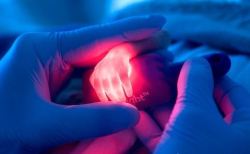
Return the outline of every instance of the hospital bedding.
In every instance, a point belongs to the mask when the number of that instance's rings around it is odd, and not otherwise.
[[[109,19],[113,20],[138,15],[142,15],[154,13],[166,15],[167,23],[165,28],[171,36],[172,42],[168,49],[169,51],[173,53],[175,57],[175,61],[183,61],[189,58],[215,52],[223,52],[229,54],[232,62],[231,68],[228,74],[230,77],[250,91],[250,15],[250,5],[246,3],[215,3],[211,2],[177,3],[155,2],[145,2],[133,5],[120,11]],[[82,87],[80,78],[77,77],[70,81],[69,85],[60,95],[57,99],[58,102],[63,104],[66,103],[74,104],[81,101],[82,95],[81,89]]]
[[[250,91],[250,61],[249,57],[250,53],[250,4],[246,3],[231,3],[203,2],[175,3],[170,3],[162,1],[158,2],[154,2],[146,2],[130,6],[125,9],[120,11],[117,15],[113,16],[113,19],[118,19],[130,16],[156,13],[165,15],[167,19],[167,23],[165,29],[169,32],[173,42],[169,48],[170,51],[175,54],[176,61],[184,60],[188,58],[214,52],[224,52],[229,54],[232,61],[232,67],[228,74],[231,77]]]

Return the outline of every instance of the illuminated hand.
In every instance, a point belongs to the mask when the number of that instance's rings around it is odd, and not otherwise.
[[[195,59],[185,63],[180,73],[177,86],[178,90],[178,97],[172,111],[169,107],[163,112],[159,107],[158,111],[154,111],[154,115],[157,122],[152,119],[146,112],[141,112],[140,121],[135,129],[138,135],[150,150],[160,154],[164,153],[171,154],[180,154],[191,153],[195,154],[206,153],[204,154],[217,153],[247,154],[250,152],[249,148],[250,138],[250,104],[249,102],[250,96],[249,92],[226,77],[217,82],[214,90],[214,83],[211,68],[207,61],[203,59]],[[214,95],[217,103],[223,114],[221,114],[214,100]],[[158,124],[160,124],[164,130],[161,130]],[[167,125],[164,127],[164,123]]]
[[[109,98],[113,101],[121,101],[125,102],[126,100],[126,96],[131,97],[133,93],[133,91],[130,79],[131,71],[131,66],[130,62],[131,54],[131,50],[134,50],[132,46],[128,43],[126,43],[118,46],[110,50],[108,54],[97,64],[90,78],[90,81],[96,92],[98,96],[101,101],[108,101],[108,97]]]
[[[160,31],[151,38],[136,42],[132,43],[124,43],[115,47],[111,49],[103,59],[96,65],[92,74],[91,73],[90,82],[100,100],[106,102],[110,100],[113,101],[127,101],[127,98],[133,96],[133,91],[131,83],[131,78],[132,66],[129,61],[136,56],[142,53],[150,50],[150,51],[154,50],[155,51],[159,49],[165,48],[169,43],[169,39],[168,34],[164,31]],[[136,68],[137,70],[140,68]]]
[[[43,150],[48,148],[78,140],[82,140],[101,136],[116,132],[134,126],[138,119],[138,114],[136,109],[128,104],[121,103],[117,104],[92,103],[92,104],[70,106],[56,105],[53,101],[63,84],[70,76],[75,67],[87,67],[95,65],[112,48],[122,43],[136,41],[152,37],[156,32],[160,31],[166,20],[161,16],[150,16],[148,17],[135,17],[121,20],[113,23],[89,27],[67,32],[49,33],[31,33],[20,36],[0,62],[0,121],[1,125],[0,132],[0,153],[38,153]]]

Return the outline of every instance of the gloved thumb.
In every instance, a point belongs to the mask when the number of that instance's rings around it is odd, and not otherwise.
[[[185,104],[185,106],[191,106],[201,108],[216,108],[215,104],[211,103],[213,98],[213,88],[214,84],[212,72],[210,65],[207,60],[206,60],[202,58],[195,58],[197,59],[190,60],[184,63],[179,76],[177,84],[177,89],[178,93],[177,96],[177,100],[176,104],[181,103]]]
[[[56,105],[52,105],[46,108],[46,112],[40,111],[44,113],[42,114],[47,113],[47,117],[41,119],[41,128],[42,130],[38,133],[43,134],[43,138],[39,138],[38,144],[42,144],[43,148],[47,148],[68,143],[75,141],[84,140],[97,137],[106,135],[117,132],[124,129],[129,128],[135,125],[138,121],[139,115],[136,108],[131,105],[127,103],[112,103],[95,103],[84,105],[77,105],[68,107],[64,107]]]
[[[128,18],[110,23],[95,26],[87,27],[72,31],[58,33],[60,40],[60,45],[62,56],[66,62],[74,66],[83,66],[96,64],[100,58],[104,56],[109,50],[118,45],[127,42],[139,41],[145,39],[152,37],[155,33],[161,30],[166,21],[164,17],[160,15],[152,15],[147,17],[143,16],[135,17]]]

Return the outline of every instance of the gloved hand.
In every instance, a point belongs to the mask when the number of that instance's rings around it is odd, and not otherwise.
[[[156,153],[181,154],[192,153],[196,154],[203,153],[228,154],[226,153],[239,154],[237,153],[245,154],[249,153],[250,133],[250,105],[249,100],[250,96],[248,92],[227,77],[223,78],[219,81],[216,82],[215,92],[214,89],[214,83],[211,69],[209,63],[203,59],[195,59],[185,63],[180,73],[177,86],[178,90],[178,96],[176,102],[172,111],[171,111],[169,106],[164,112],[160,111],[162,116],[155,116],[158,121],[154,121],[147,113],[142,111],[140,121],[135,129],[138,135],[149,149],[150,149]],[[162,126],[167,123],[163,131],[159,126]],[[223,113],[222,116],[217,106],[216,102]],[[213,91],[216,101],[213,99]]]
[[[0,153],[37,153],[44,149],[78,140],[87,139],[113,133],[132,126],[138,121],[138,113],[135,108],[127,104],[111,104],[97,103],[85,105],[73,106],[65,106],[54,104],[53,99],[63,84],[68,78],[75,67],[85,67],[96,64],[99,60],[103,58],[108,51],[115,46],[125,42],[136,41],[148,38],[161,29],[165,22],[164,18],[160,16],[151,16],[147,17],[137,17],[126,19],[109,24],[98,26],[94,26],[73,31],[54,33],[32,33],[23,35],[17,39],[9,51],[1,61],[0,66],[0,121],[1,125],[0,132]]]
[[[73,142],[75,143],[68,144],[61,146],[49,151],[50,154],[95,154],[99,153],[104,154],[123,154],[128,153],[134,144],[136,140],[136,136],[132,129],[125,129],[127,130],[119,131],[119,132],[104,136],[78,142]]]

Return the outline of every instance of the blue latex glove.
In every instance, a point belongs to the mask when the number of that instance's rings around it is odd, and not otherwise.
[[[250,95],[246,90],[235,83],[227,77],[226,77],[217,82],[214,91],[214,83],[211,69],[209,63],[203,59],[194,59],[194,60],[186,62],[183,66],[178,79],[178,96],[172,112],[170,111],[170,107],[166,108],[165,113],[158,109],[158,113],[163,112],[158,119],[156,115],[157,122],[152,119],[146,112],[141,112],[140,122],[135,129],[138,135],[150,150],[160,154],[213,154],[246,154],[250,153],[250,102],[249,104]],[[156,123],[163,125],[162,118],[166,119],[165,121],[166,125],[163,132]],[[218,109],[217,103],[223,114],[222,116]]]
[[[75,67],[85,67],[96,64],[112,47],[122,43],[140,40],[151,37],[155,33],[159,31],[165,23],[165,19],[161,16],[150,16],[148,17],[138,17],[130,18],[108,24],[98,26],[94,26],[68,32],[48,33],[32,33],[23,35],[18,38],[8,52],[1,61],[0,66],[0,121],[1,125],[0,132],[0,153],[37,153],[45,149],[73,141],[87,139],[105,135],[119,131],[133,126],[138,121],[138,113],[136,109],[128,104],[97,103],[85,105],[71,106],[65,106],[54,104],[53,99],[62,85],[68,78]]]

